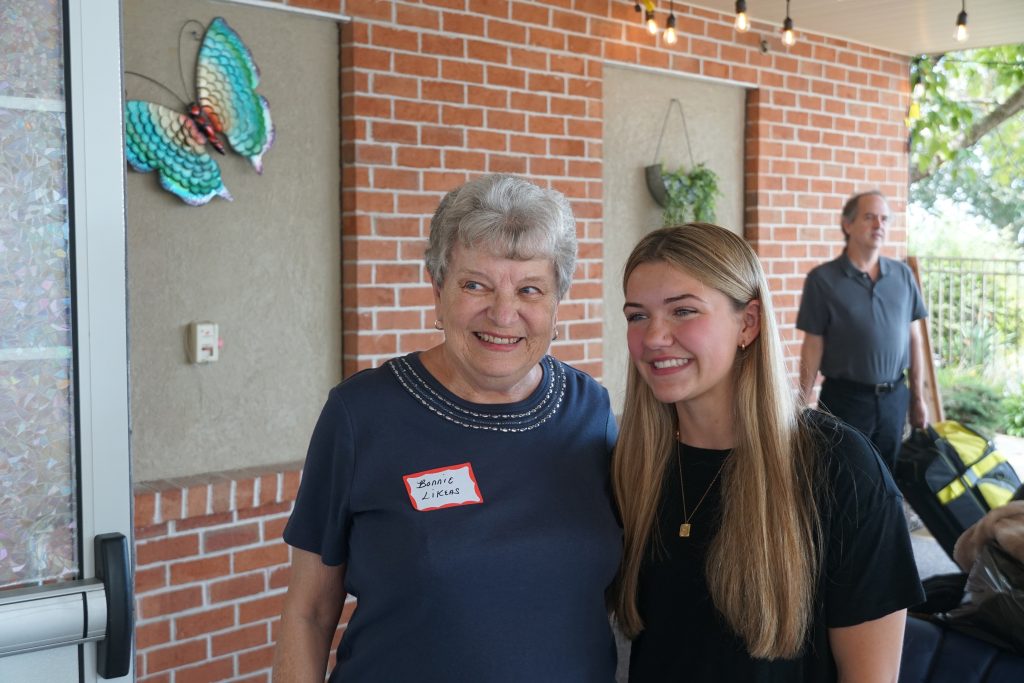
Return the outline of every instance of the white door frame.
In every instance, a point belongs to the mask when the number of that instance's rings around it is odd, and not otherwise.
[[[127,540],[129,562],[133,564],[132,501],[129,445],[125,212],[120,0],[64,0],[65,55],[68,113],[68,144],[69,218],[72,222],[74,318],[75,398],[81,580],[40,589],[19,589],[16,593],[27,598],[14,607],[28,624],[40,614],[57,615],[69,613],[73,624],[77,608],[77,629],[83,635],[75,641],[53,642],[53,648],[0,658],[0,673],[19,681],[17,672],[30,673],[58,683],[66,683],[69,661],[76,660],[79,671],[73,680],[91,683],[101,680],[97,672],[98,651],[108,646],[105,618],[110,616],[105,604],[112,592],[98,583],[93,538],[101,534],[122,533]],[[128,566],[128,639],[132,638],[131,617],[134,611],[130,594],[133,571]],[[129,656],[127,675],[113,680],[133,680],[134,653]],[[77,601],[68,597],[77,591],[82,595]],[[36,633],[36,643],[46,640]]]
[[[78,373],[76,385],[80,463],[80,496],[83,579],[95,577],[94,536],[118,531],[128,539],[129,557],[134,557],[129,440],[125,191],[123,145],[123,105],[120,0],[66,0],[67,52],[65,61],[69,84],[72,218],[74,222],[75,285],[76,318],[74,324]],[[97,681],[96,644],[82,645],[84,681]]]

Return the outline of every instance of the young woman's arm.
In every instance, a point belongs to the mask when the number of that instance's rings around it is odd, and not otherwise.
[[[837,667],[839,683],[896,683],[898,677],[906,619],[906,609],[853,626],[828,629],[829,640]]]

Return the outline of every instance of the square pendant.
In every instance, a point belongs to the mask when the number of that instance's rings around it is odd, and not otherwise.
[[[690,533],[691,525],[688,523],[682,523],[679,528],[679,537],[689,537]]]

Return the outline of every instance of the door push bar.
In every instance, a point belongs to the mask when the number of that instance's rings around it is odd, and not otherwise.
[[[127,539],[122,533],[108,533],[95,536],[94,541],[96,578],[104,583],[106,590],[106,637],[98,643],[97,666],[99,676],[105,679],[118,678],[126,675],[129,671],[132,653],[134,614],[133,584]]]
[[[108,533],[94,537],[95,561],[95,578],[60,583],[47,586],[16,589],[0,592],[0,658],[39,650],[98,641],[97,672],[103,679],[118,678],[128,674],[131,659],[134,610],[134,601],[127,538],[121,533]]]

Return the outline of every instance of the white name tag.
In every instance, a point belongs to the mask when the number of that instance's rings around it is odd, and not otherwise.
[[[450,507],[483,503],[482,497],[470,463],[464,463],[413,474],[405,475],[403,479],[411,501],[417,511],[427,511]]]

